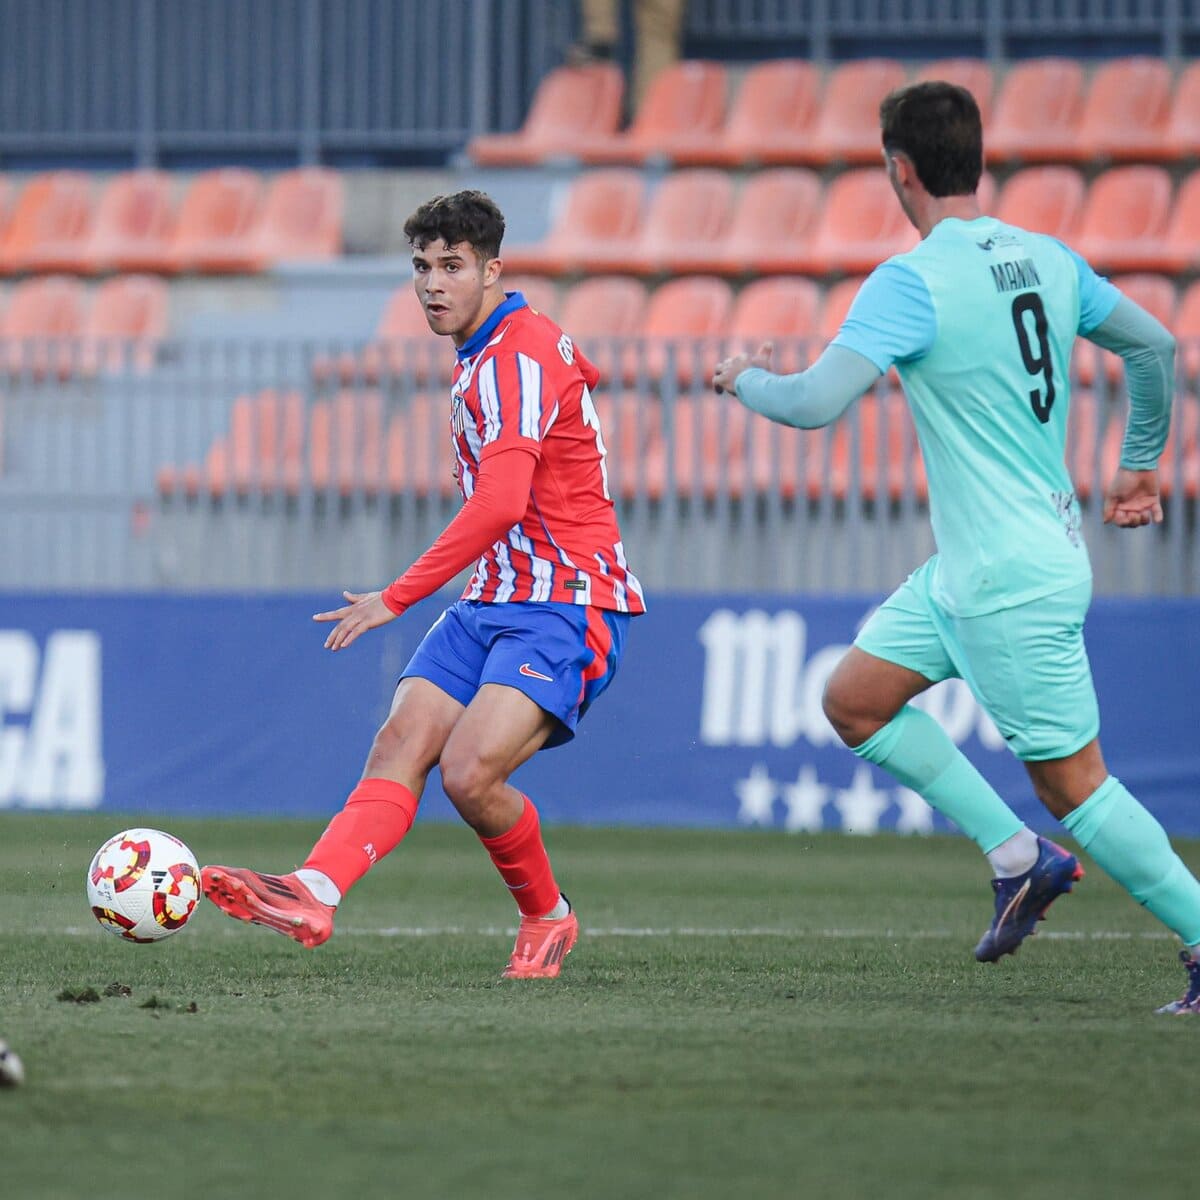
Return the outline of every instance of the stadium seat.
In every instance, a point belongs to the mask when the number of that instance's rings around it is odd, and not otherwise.
[[[589,163],[643,163],[654,160],[680,160],[696,149],[713,143],[719,136],[725,113],[727,84],[725,67],[719,63],[684,59],[655,76],[629,130],[610,136],[580,137],[577,142],[580,158]]]
[[[805,168],[774,168],[753,173],[746,181],[735,203],[733,215],[726,236],[706,251],[694,246],[691,251],[691,267],[697,272],[735,275],[748,274],[794,273],[803,269],[808,245],[820,206],[821,185],[815,172]]]
[[[344,190],[341,174],[325,168],[308,167],[281,173],[269,186],[259,221],[253,249],[254,269],[260,270],[284,262],[330,260],[342,253]]]
[[[96,288],[81,333],[80,365],[83,372],[128,370],[147,371],[153,367],[158,345],[167,334],[169,287],[159,278],[146,275],[126,275],[110,278]]]
[[[412,395],[393,412],[387,428],[385,458],[385,475],[387,488],[394,496],[410,492],[418,496],[451,496],[457,491],[456,466],[450,435],[448,396],[444,392],[432,393],[419,392]]]
[[[236,273],[257,270],[260,260],[254,244],[262,199],[262,185],[257,173],[241,168],[221,168],[198,175],[183,198],[169,253],[169,265],[173,270],[215,273]]]
[[[737,296],[728,330],[727,352],[754,352],[765,340],[774,343],[773,367],[778,371],[788,373],[803,369],[815,350],[820,293],[818,286],[812,280],[792,277],[778,277],[757,280],[746,285]]]
[[[384,483],[384,452],[382,398],[377,390],[344,389],[331,401],[317,401],[312,406],[309,425],[309,471],[313,488],[320,492],[335,492],[344,498],[357,494],[375,495]]]
[[[990,130],[985,130],[985,154],[988,161],[1054,162],[1069,158],[1075,146],[1083,104],[1084,74],[1078,61],[1058,58],[1042,58],[1019,63],[1010,68],[1001,85]]]
[[[655,461],[661,461],[662,453],[661,407],[658,402],[636,391],[628,390],[612,392],[601,391],[592,398],[599,419],[606,452],[606,471],[610,496],[628,499],[645,492],[657,499],[662,493],[662,479],[652,479],[650,473]]]
[[[12,374],[27,373],[38,379],[52,372],[61,377],[69,375],[75,367],[74,346],[63,339],[76,339],[83,330],[85,307],[84,287],[78,279],[66,276],[51,275],[24,280],[13,289],[0,328],[3,368]]]
[[[1081,502],[1087,502],[1096,490],[1096,478],[1099,453],[1099,422],[1096,394],[1087,387],[1072,387],[1070,398],[1065,456],[1065,462],[1077,496]]]
[[[990,124],[995,82],[991,64],[984,60],[973,58],[949,58],[929,62],[917,72],[914,82],[941,80],[963,87],[972,93],[979,107],[985,132]]]
[[[624,85],[624,76],[616,63],[601,63],[559,67],[547,74],[539,85],[522,128],[517,133],[490,135],[475,138],[468,146],[468,155],[482,166],[525,166],[555,158],[577,156],[580,141],[609,138],[615,135],[620,124]]]
[[[890,256],[909,250],[917,244],[918,236],[898,202],[885,171],[881,167],[848,170],[835,177],[828,187],[812,237],[806,249],[798,257],[798,268],[808,273],[846,272],[853,273],[868,271]]]
[[[560,325],[601,372],[602,382],[606,382],[621,374],[624,368],[618,364],[619,341],[637,336],[642,332],[648,300],[647,288],[640,280],[627,277],[610,277],[600,276],[583,280],[573,285],[568,291],[563,304]]]
[[[711,500],[723,490],[736,497],[742,494],[746,485],[744,465],[749,412],[726,397],[711,393],[677,397],[663,409],[663,437],[646,452],[646,471],[649,491],[653,497],[675,493],[688,498]]]
[[[1056,165],[1029,167],[1015,172],[1002,187],[995,210],[997,218],[1010,224],[1070,242],[1077,231],[1085,200],[1086,188],[1082,175],[1074,168]]]
[[[785,59],[757,64],[747,72],[719,136],[687,153],[678,161],[726,166],[787,164],[799,161],[810,149],[819,102],[821,79],[818,69],[807,60]]]
[[[1200,264],[1200,171],[1196,171],[1184,179],[1177,190],[1162,237],[1140,248],[1147,268],[1176,274],[1194,271]]]
[[[320,385],[336,379],[344,386],[356,381],[374,384],[385,378],[407,378],[419,386],[433,378],[443,378],[448,387],[454,361],[452,346],[430,330],[420,302],[410,284],[402,284],[391,294],[377,325],[372,341],[358,354],[349,352],[338,355],[318,354],[312,361],[313,381]]]
[[[630,347],[625,357],[623,376],[626,383],[633,383],[643,376],[654,381],[663,380],[673,361],[675,381],[684,386],[706,379],[715,365],[717,349],[728,328],[733,306],[732,290],[724,280],[709,276],[692,276],[672,280],[660,286],[651,297],[642,326],[642,337]]]
[[[1200,158],[1200,62],[1192,62],[1181,74],[1176,84],[1164,134],[1163,155],[1176,160]]]
[[[1164,59],[1150,57],[1131,57],[1106,63],[1095,72],[1084,102],[1077,140],[1065,157],[1073,161],[1105,160],[1114,161],[1161,159],[1164,155],[1172,86],[1171,70]]]
[[[93,272],[123,271],[158,272],[171,270],[170,245],[174,222],[169,175],[159,171],[139,170],[118,175],[109,182],[101,195],[86,250],[86,268]]]
[[[542,272],[554,275],[585,270],[606,270],[609,262],[626,253],[640,226],[645,185],[641,171],[627,168],[613,168],[583,174],[572,182],[565,205],[546,238],[536,245],[512,247],[504,253],[504,262],[514,272]]]
[[[879,163],[881,152],[879,106],[885,95],[906,83],[906,70],[899,62],[888,59],[867,59],[845,63],[834,68],[829,78],[808,150],[797,161],[821,163]]]
[[[1177,340],[1177,364],[1182,366],[1185,377],[1195,386],[1200,379],[1200,279],[1190,284],[1183,293],[1177,310],[1174,330]]]
[[[1174,330],[1177,306],[1177,298],[1173,281],[1164,275],[1142,273],[1113,277],[1112,282],[1130,299],[1159,320],[1169,330]],[[1077,380],[1085,387],[1090,387],[1096,379],[1097,357],[1102,362],[1106,379],[1111,385],[1120,379],[1123,372],[1122,361],[1118,355],[1103,350],[1081,338],[1075,345],[1074,362]]]
[[[1165,168],[1154,166],[1125,166],[1111,168],[1097,177],[1089,189],[1074,246],[1097,269],[1119,271],[1139,271],[1154,268],[1154,253],[1165,237],[1172,198],[1171,180]]]
[[[91,182],[86,174],[69,171],[57,171],[36,176],[25,185],[17,202],[0,248],[0,272],[11,273],[75,269],[83,259],[92,219]]]
[[[696,264],[711,260],[716,247],[721,245],[729,231],[733,207],[733,184],[728,171],[693,167],[668,174],[652,196],[638,237],[604,261],[605,270],[638,274],[683,273],[703,269]]]
[[[817,329],[820,342],[819,350],[836,336],[856,296],[864,281],[865,276],[857,276],[841,280],[827,289],[824,294]]]
[[[525,298],[530,308],[543,313],[556,320],[559,307],[556,287],[554,281],[545,277],[534,275],[513,275],[505,274],[502,281],[505,292],[520,292]]]

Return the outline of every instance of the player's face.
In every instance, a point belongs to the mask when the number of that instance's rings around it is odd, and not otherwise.
[[[499,279],[500,259],[486,259],[466,242],[447,246],[441,238],[413,251],[414,285],[430,327],[437,334],[451,337],[458,346],[462,346],[485,321],[495,303],[488,304],[488,291]]]

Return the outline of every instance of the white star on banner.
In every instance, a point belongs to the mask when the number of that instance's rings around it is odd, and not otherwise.
[[[843,831],[852,834],[873,834],[878,831],[879,819],[890,803],[886,793],[878,790],[873,786],[870,768],[861,764],[855,771],[850,788],[837,790],[834,802],[841,814]]]
[[[777,787],[771,778],[765,765],[760,763],[753,766],[748,776],[736,783],[734,789],[739,801],[739,809],[738,820],[744,824],[755,824],[769,826],[774,824],[774,803]]]
[[[898,788],[895,793],[897,805],[900,811],[896,823],[896,832],[901,833],[925,835],[933,832],[933,810],[919,794],[909,788]]]
[[[795,783],[781,787],[782,797],[787,809],[785,827],[788,832],[819,831],[823,828],[822,812],[828,800],[830,789],[820,783],[815,769],[811,766],[804,766],[799,772]]]

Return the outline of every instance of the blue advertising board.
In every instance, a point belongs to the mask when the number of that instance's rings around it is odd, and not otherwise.
[[[309,619],[331,596],[20,595],[0,599],[0,808],[103,809],[132,814],[328,816],[354,785],[401,668],[446,598],[434,598],[337,655],[321,649],[326,630]],[[621,673],[585,719],[574,744],[538,754],[516,777],[550,822],[770,828],[789,831],[922,832],[949,827],[922,800],[842,748],[820,711],[824,681],[876,599],[748,595],[660,596],[632,626]],[[1110,767],[1174,833],[1200,834],[1200,748],[1193,708],[1200,669],[1200,601],[1097,600],[1088,619],[1087,638],[1101,704],[1103,742]],[[1055,826],[1032,795],[1026,774],[964,685],[948,681],[921,701],[1022,816],[1039,829]],[[453,816],[434,775],[423,808],[423,819]]]

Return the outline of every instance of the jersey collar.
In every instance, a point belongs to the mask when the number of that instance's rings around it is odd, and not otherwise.
[[[505,292],[506,298],[493,312],[485,322],[465,344],[457,349],[457,357],[460,363],[478,354],[490,340],[501,321],[522,307],[528,307],[522,292]]]

